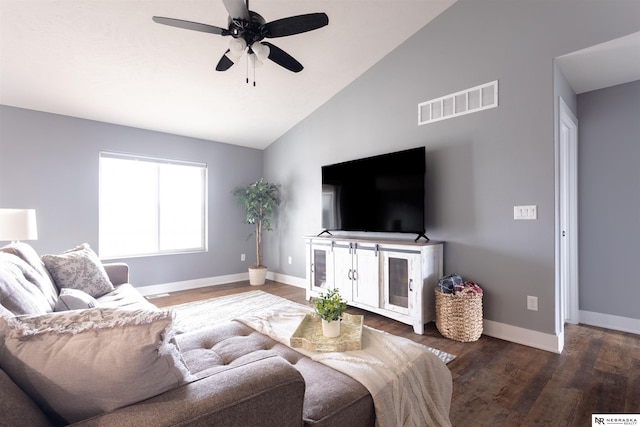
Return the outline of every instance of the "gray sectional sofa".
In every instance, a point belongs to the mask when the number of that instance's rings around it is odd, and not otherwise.
[[[86,244],[62,254],[41,257],[26,243],[13,243],[0,250],[0,426],[46,426],[70,424],[80,426],[347,426],[373,426],[375,422],[373,399],[365,387],[350,377],[312,360],[238,322],[230,322],[191,333],[175,335],[171,333],[172,315],[147,301],[128,281],[128,267],[124,264],[102,264]]]

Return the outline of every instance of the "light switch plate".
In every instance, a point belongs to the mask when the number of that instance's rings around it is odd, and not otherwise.
[[[537,205],[522,205],[520,206],[514,206],[514,220],[537,220]]]

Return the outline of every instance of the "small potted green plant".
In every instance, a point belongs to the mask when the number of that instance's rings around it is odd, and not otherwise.
[[[317,315],[322,319],[323,335],[330,338],[336,337],[340,335],[340,321],[343,314],[347,307],[346,301],[342,299],[337,288],[329,289],[326,293],[321,293],[319,297],[314,298],[314,304]]]
[[[280,203],[279,194],[280,185],[266,182],[262,178],[246,186],[241,186],[234,189],[232,194],[236,197],[237,205],[245,211],[244,223],[255,225],[255,233],[254,231],[256,246],[256,263],[249,267],[250,285],[261,285],[265,283],[267,267],[262,264],[263,258],[262,249],[263,231],[267,230],[271,230],[271,218],[276,207]]]

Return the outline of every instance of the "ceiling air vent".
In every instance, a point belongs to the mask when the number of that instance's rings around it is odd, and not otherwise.
[[[498,80],[424,102],[418,104],[418,125],[422,125],[484,110],[498,106]]]

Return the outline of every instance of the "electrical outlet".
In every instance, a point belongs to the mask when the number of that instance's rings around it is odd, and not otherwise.
[[[241,254],[241,262],[247,261],[246,260],[246,256],[245,254]]]
[[[538,298],[534,296],[527,296],[527,309],[530,310],[534,311],[538,311]]]
[[[290,256],[288,256],[288,264],[292,264],[292,257]]]

